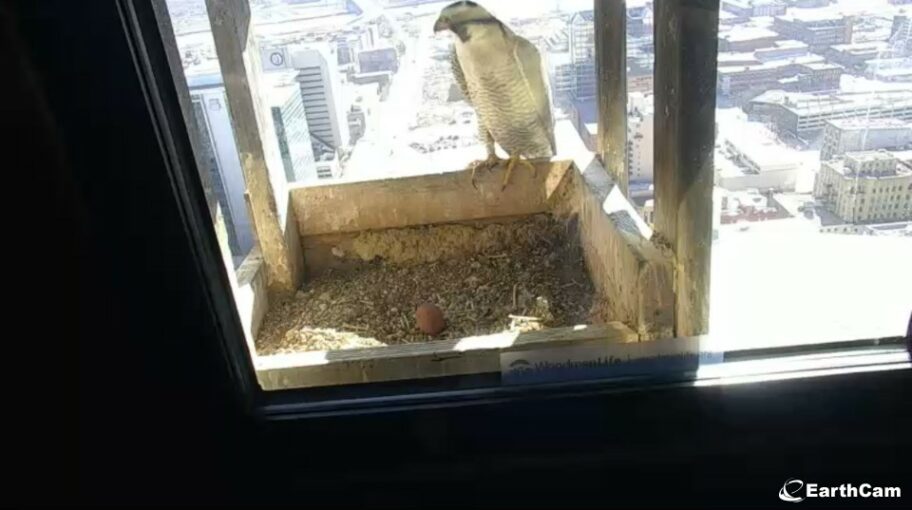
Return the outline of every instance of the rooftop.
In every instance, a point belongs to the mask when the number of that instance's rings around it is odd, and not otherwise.
[[[866,42],[833,45],[829,47],[835,51],[852,54],[860,54],[872,52],[879,52],[888,50],[889,46],[887,42],[883,41],[875,41],[871,42]]]
[[[876,77],[901,77],[912,76],[912,68],[892,68],[888,69],[879,69],[871,71],[871,74]]]
[[[757,39],[775,37],[779,37],[778,33],[768,29],[760,27],[742,26],[738,26],[725,33],[718,35],[720,39],[730,42],[743,41],[747,41]]]
[[[825,62],[810,62],[808,63],[802,63],[802,66],[806,67],[813,70],[823,70],[838,69],[842,69],[842,66],[836,64]]]
[[[824,58],[815,54],[810,54],[791,58],[770,60],[762,63],[747,65],[734,65],[726,66],[721,60],[718,72],[720,75],[740,73],[745,71],[754,70],[775,69],[796,64],[808,66],[813,65],[823,65],[822,69],[831,68],[839,68],[831,64],[826,64]]]
[[[886,151],[865,151],[861,152],[852,152],[846,153],[844,159],[839,159],[822,163],[844,177],[855,179],[876,179],[905,177],[912,176],[912,171],[891,153]],[[862,163],[876,162],[878,161],[892,161],[896,163],[891,170],[874,174],[866,172],[858,173],[853,169],[851,163],[855,162]]]
[[[732,62],[736,63],[751,62],[759,66],[760,62],[755,56],[753,52],[718,52],[718,62],[720,66],[725,66]]]
[[[857,118],[852,118],[848,119],[833,119],[826,122],[840,129],[847,130],[852,130],[894,128],[908,128],[912,129],[912,123],[900,119],[890,118],[873,119]]]
[[[724,0],[724,3],[739,7],[745,8],[755,6],[771,5],[781,3],[777,0]]]
[[[776,16],[776,20],[781,20],[789,22],[836,22],[841,21],[846,17],[839,14],[816,9],[800,10],[790,9],[788,13],[784,15]]]
[[[849,152],[845,154],[845,158],[860,162],[883,161],[890,161],[895,160],[895,157],[886,151],[863,151]]]
[[[776,41],[772,44],[777,48],[781,48],[783,49],[790,48],[807,48],[808,44],[804,42],[796,40],[791,39],[782,40]],[[768,49],[767,47],[762,49]]]
[[[837,113],[841,111],[887,106],[894,108],[903,107],[912,107],[912,90],[906,89],[899,89],[895,90],[884,90],[873,93],[868,92],[860,93],[846,93],[819,95],[804,93],[787,93],[781,90],[775,90],[767,91],[753,99],[750,103],[761,104],[778,104],[798,115],[823,112]]]

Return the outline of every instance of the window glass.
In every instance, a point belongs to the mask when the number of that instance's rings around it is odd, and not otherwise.
[[[791,1],[723,0],[720,16],[715,194],[717,198],[718,237],[713,247],[711,310],[711,333],[737,339],[730,348],[901,335],[912,307],[912,234],[912,216],[908,209],[891,209],[883,192],[898,187],[908,192],[912,177],[912,40],[910,36],[910,5],[903,1]],[[853,267],[850,278],[833,279]],[[874,198],[874,206],[865,206],[866,195]]]
[[[594,17],[591,0],[487,0],[481,4],[412,0],[251,0],[251,53],[230,74],[249,78],[250,92],[224,77],[204,0],[167,0],[193,107],[194,129],[220,208],[238,276],[235,295],[263,387],[270,389],[465,375],[483,372],[515,373],[546,349],[669,338],[674,332],[672,277],[654,277],[669,290],[650,309],[649,286],[637,261],[649,258],[655,209],[654,2],[626,1],[627,138],[628,195],[604,191],[608,173],[591,155],[597,150],[598,120]],[[888,191],[908,203],[912,185],[912,51],[908,6],[892,1],[725,0],[720,10],[709,332],[720,350],[901,335],[912,306],[912,241],[912,210],[886,205]],[[571,354],[600,367],[590,375],[606,375],[599,359],[613,359],[581,349]],[[259,150],[241,151],[254,134],[263,142]]]

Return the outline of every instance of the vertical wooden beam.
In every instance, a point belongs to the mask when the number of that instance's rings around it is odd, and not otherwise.
[[[165,0],[152,0],[151,6],[155,16],[170,69],[181,110],[183,121],[187,128],[190,144],[205,196],[209,212],[214,228],[226,274],[232,293],[231,299],[236,303],[240,288],[229,244],[229,236],[223,214],[212,187],[209,163],[202,158],[203,151],[199,127],[193,111],[192,103],[169,13]],[[252,358],[256,357],[253,335],[245,335],[247,346]]]
[[[715,105],[719,0],[657,0],[654,22],[656,54],[655,77],[655,141],[656,231],[660,238],[672,248],[675,255],[675,333],[679,336],[705,334],[708,330],[712,220],[713,157],[715,138]]]
[[[260,67],[258,50],[254,39],[248,0],[206,0],[207,7],[231,116],[234,134],[244,176],[255,232],[266,268],[267,284],[270,295],[280,298],[292,295],[300,283],[303,271],[303,261],[297,259],[285,234],[286,216],[291,213],[288,209],[286,183],[271,179],[269,175],[284,174],[279,167],[270,170],[270,166],[282,163],[275,153],[277,141],[269,135],[272,131],[271,118],[261,104],[258,92]]]
[[[626,0],[595,0],[594,7],[595,41],[597,85],[598,117],[597,149],[603,165],[613,177],[624,195],[628,195],[627,139],[626,16]]]

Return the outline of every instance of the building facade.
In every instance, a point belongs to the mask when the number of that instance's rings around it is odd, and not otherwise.
[[[912,120],[912,91],[904,90],[884,91],[874,95],[869,93],[847,94],[817,95],[798,93],[783,93],[779,91],[769,91],[749,101],[744,107],[750,119],[772,123],[778,132],[791,135],[805,142],[815,141],[822,132],[826,122],[830,120],[856,118],[877,119],[892,118],[908,121]]]
[[[900,150],[912,147],[912,122],[904,121],[897,119],[861,119],[839,119],[827,121],[824,129],[820,156],[822,161],[829,160],[849,152],[854,152],[884,149]]]
[[[906,14],[894,16],[891,31],[891,36],[889,41],[891,48],[894,52],[894,56],[904,57],[908,57],[912,56],[912,19]]]
[[[580,101],[595,98],[596,92],[595,55],[594,24],[593,11],[582,11],[574,14],[570,19],[569,42],[570,59],[573,66],[573,100]]]
[[[202,73],[188,72],[187,78],[200,144],[214,194],[222,211],[228,236],[229,247],[237,267],[241,259],[248,254],[254,244],[253,229],[245,198],[246,187],[232,127],[227,99],[220,74],[216,71]]]
[[[784,38],[797,40],[807,43],[813,51],[823,49],[832,45],[852,43],[853,25],[853,19],[848,16],[824,14],[815,14],[797,15],[787,14],[774,18],[772,29],[783,36]]]
[[[297,71],[269,73],[265,75],[263,81],[266,86],[263,91],[265,103],[271,114],[285,174],[286,180],[290,182],[302,181],[315,176],[315,162],[305,110],[297,80]]]
[[[311,139],[312,151],[316,159],[320,159],[322,154],[327,151],[338,151],[350,144],[350,140],[346,112],[342,105],[340,89],[342,85],[336,59],[328,59],[323,48],[300,45],[292,45],[263,50],[261,61],[266,73],[282,71],[295,70]]]
[[[652,94],[629,93],[629,110],[627,122],[627,164],[630,182],[652,182],[654,178],[654,99]]]
[[[880,58],[887,54],[889,46],[886,42],[880,41],[870,42],[834,45],[825,50],[825,54],[828,60],[834,63],[840,64],[849,70],[858,71],[864,70],[867,62]]]
[[[815,181],[814,196],[819,200],[833,213],[848,223],[890,222],[912,220],[912,168],[887,151],[847,152],[842,158],[823,162]]]
[[[789,58],[801,57],[809,54],[809,46],[804,42],[792,40],[780,40],[775,42],[772,46],[757,49],[753,52],[753,56],[760,62],[766,62]]]
[[[720,66],[717,75],[719,93],[724,96],[737,96],[752,92],[758,94],[766,90],[775,89],[789,91],[807,92],[832,91],[838,90],[843,69],[837,65],[824,62],[822,57],[810,55],[793,59],[775,60],[753,65]]]
[[[578,11],[571,16],[569,23],[568,45],[573,84],[571,101],[583,101],[594,99],[597,93],[595,62],[594,11]],[[637,91],[647,91],[652,89],[654,48],[652,37],[651,11],[648,7],[633,7],[627,10],[627,28],[628,34],[627,57],[628,90]]]

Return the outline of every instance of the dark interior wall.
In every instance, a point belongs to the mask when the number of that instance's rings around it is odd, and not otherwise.
[[[40,177],[51,191],[52,218],[40,218],[56,230],[47,236],[49,260],[41,262],[46,284],[55,286],[54,300],[62,310],[57,320],[45,316],[44,322],[67,321],[60,335],[68,348],[77,347],[79,363],[77,406],[80,470],[65,479],[69,484],[77,477],[86,497],[113,500],[125,498],[153,501],[183,494],[209,497],[231,493],[244,447],[234,436],[242,425],[219,348],[218,331],[206,311],[207,303],[174,189],[165,170],[169,165],[147,103],[117,2],[41,1],[3,2],[4,69],[3,80],[16,88],[2,120],[21,135],[29,165],[20,170]],[[37,342],[49,348],[55,324],[34,323],[50,337]],[[60,497],[67,492],[44,489],[31,494],[38,499]],[[61,377],[59,389],[76,389],[74,382]],[[47,461],[35,473],[47,477]],[[32,302],[48,298],[47,287]],[[63,287],[74,291],[60,296]]]
[[[792,477],[831,483],[903,483],[910,455],[911,410],[904,389],[910,385],[909,370],[721,387],[670,387],[545,399],[532,397],[443,408],[266,422],[242,414],[224,358],[219,327],[214,321],[182,207],[166,169],[173,163],[163,146],[122,18],[123,1],[72,2],[58,1],[4,3],[2,12],[13,86],[18,86],[20,129],[33,137],[35,156],[60,199],[63,252],[81,279],[77,288],[79,365],[79,476],[60,475],[61,484],[79,480],[79,493],[48,490],[41,496],[96,501],[284,501],[298,504],[341,503],[506,506],[753,507],[784,505],[775,497],[783,481]]]

